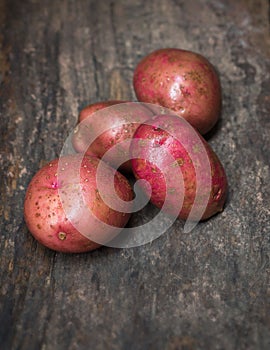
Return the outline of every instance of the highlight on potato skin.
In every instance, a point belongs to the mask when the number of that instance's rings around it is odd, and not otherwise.
[[[159,208],[163,209],[165,198],[171,205],[166,210],[169,214],[177,214],[179,218],[186,220],[204,220],[214,215],[223,209],[227,193],[227,180],[225,171],[220,161],[215,153],[208,143],[202,138],[198,132],[185,122],[175,115],[160,115],[155,117],[146,124],[142,124],[136,131],[131,145],[132,165],[133,171],[136,178],[146,180],[150,183],[152,191],[151,198],[151,202]],[[182,174],[183,179],[182,183],[176,181],[172,171],[177,171]],[[175,213],[180,198],[183,198],[183,204],[181,210]],[[199,198],[198,204],[195,203],[196,198]],[[168,156],[168,154],[173,157],[173,161]],[[197,185],[200,177],[200,187]]]
[[[216,124],[221,112],[221,88],[218,75],[212,64],[204,57],[200,54],[185,50],[174,48],[164,48],[152,52],[144,57],[137,65],[133,77],[133,85],[138,101],[160,105],[174,111],[179,115],[184,118],[202,134],[206,133]]]
[[[131,213],[112,210],[102,199],[96,181],[96,175],[98,166],[102,165],[103,178],[99,179],[102,188],[106,193],[107,181],[115,171],[114,184],[117,195],[128,204],[133,199],[133,192],[126,178],[96,157],[90,156],[70,155],[51,161],[40,169],[31,180],[26,193],[24,207],[24,218],[29,230],[38,241],[45,246],[56,251],[68,253],[76,253],[94,250],[117,235],[126,224]]]

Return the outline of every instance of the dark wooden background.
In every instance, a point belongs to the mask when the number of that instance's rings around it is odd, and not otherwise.
[[[14,349],[68,350],[109,349],[188,349],[270,349],[270,186],[270,59],[269,4],[267,0],[117,0],[113,1],[59,0],[0,0],[0,103],[1,111],[0,148],[1,214],[0,231],[0,348],[5,350]],[[59,155],[63,142],[76,123],[79,109],[91,102],[107,99],[135,99],[132,84],[133,70],[139,59],[151,51],[162,47],[177,47],[197,51],[209,58],[219,71],[223,90],[223,108],[222,119],[209,137],[209,141],[224,164],[229,179],[230,191],[228,202],[223,213],[199,225],[190,233],[183,233],[183,223],[179,221],[161,237],[150,244],[132,249],[116,249],[104,247],[92,253],[71,255],[56,253],[41,246],[32,237],[25,225],[22,212],[25,191],[31,178],[41,165]]]

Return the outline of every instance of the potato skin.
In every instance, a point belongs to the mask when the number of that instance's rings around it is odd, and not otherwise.
[[[133,80],[134,89],[138,100],[144,102],[160,105],[176,112],[185,119],[202,134],[206,133],[214,126],[218,119],[221,111],[221,90],[219,78],[213,66],[205,57],[193,52],[174,48],[167,48],[157,50],[144,57],[138,64],[135,70]]]
[[[81,157],[80,155],[70,155],[61,158],[61,164],[59,159],[53,160],[40,169],[31,180],[26,193],[24,205],[24,217],[29,230],[38,241],[45,246],[56,251],[68,253],[76,253],[90,251],[101,246],[100,241],[105,242],[109,240],[125,226],[131,214],[116,211],[107,206],[101,198],[97,186],[96,179],[97,167],[101,162],[104,167],[104,178],[101,185],[106,192],[107,178],[112,172],[112,168],[107,165],[96,157],[88,156]],[[128,182],[124,176],[117,171],[114,180],[117,195],[124,201],[129,202],[133,197],[133,192]],[[97,237],[97,243],[78,231],[75,227],[79,221],[83,227],[91,237]],[[79,203],[79,190],[86,205],[87,216]],[[73,178],[74,173],[79,175],[77,179]],[[114,227],[101,225],[103,222]],[[63,194],[61,197],[60,195],[60,188]],[[57,175],[61,171],[61,176]],[[67,201],[64,207],[64,201]]]
[[[150,109],[143,106],[143,104],[125,101],[119,101],[114,100],[108,101],[98,102],[90,105],[81,110],[79,117],[80,124],[78,126],[72,140],[73,146],[77,152],[89,154],[93,154],[101,158],[105,155],[105,153],[115,146],[115,152],[104,158],[110,165],[116,168],[120,160],[129,157],[129,149],[130,143],[124,144],[126,145],[120,143],[132,138],[135,131],[140,124],[142,122],[150,118],[153,114]],[[131,165],[130,161],[124,161],[120,168],[122,172],[131,172]],[[92,133],[98,136],[89,146],[89,133]],[[99,129],[104,126],[108,130],[100,134]],[[114,108],[105,108],[115,106]],[[118,125],[122,122],[121,126]]]
[[[202,205],[203,210],[199,220],[204,220],[223,210],[224,205],[227,193],[227,179],[223,166],[215,153],[208,143],[200,136],[200,134],[181,118],[171,115],[161,115],[155,117],[146,123],[151,125],[142,124],[136,131],[131,145],[132,165],[134,175],[138,179],[143,179],[148,181],[152,189],[151,202],[159,208],[162,208],[166,195],[170,207],[166,211],[170,214],[175,215],[182,219],[186,220],[187,218],[197,220],[197,216],[189,217],[196,196],[197,180],[197,174],[194,165],[196,163],[201,171],[200,174],[203,184],[209,184],[208,191],[206,186],[199,189],[199,196],[206,205]],[[182,173],[183,177],[183,187],[180,183],[176,183],[173,171],[178,171]],[[173,161],[161,150],[160,146],[164,146],[172,157]],[[177,205],[183,197],[183,204],[179,211],[175,212]],[[207,156],[210,165],[208,173],[206,170],[207,159],[201,158]],[[202,147],[206,152],[202,154]]]

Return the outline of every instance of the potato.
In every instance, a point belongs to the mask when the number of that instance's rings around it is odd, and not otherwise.
[[[117,104],[124,103],[128,103],[128,101],[118,100],[110,100],[106,101],[102,101],[91,104],[90,104],[82,109],[79,114],[79,122],[81,122],[85,119],[87,119],[87,118],[101,109],[109,107]]]
[[[174,111],[185,119],[202,134],[207,133],[215,124],[219,117],[221,109],[221,90],[219,78],[212,64],[205,58],[199,54],[184,50],[171,48],[157,50],[151,53],[142,59],[138,64],[134,73],[133,84],[138,101],[161,105]]]
[[[96,103],[87,107],[80,112],[80,123],[75,130],[72,142],[74,148],[77,152],[89,154],[93,154],[106,161],[112,166],[116,168],[121,165],[120,169],[127,172],[131,171],[131,164],[129,160],[129,152],[130,142],[137,127],[144,121],[150,118],[153,114],[150,109],[139,103],[119,101],[109,101]]]
[[[119,233],[126,224],[130,216],[130,202],[133,197],[133,192],[126,178],[96,157],[77,155],[69,155],[51,161],[38,171],[29,184],[26,194],[24,206],[24,215],[26,223],[31,233],[40,243],[49,248],[59,252],[74,253],[90,251],[97,248],[111,239]],[[113,209],[103,201],[102,192],[120,211]],[[114,198],[111,187],[114,182],[116,195]],[[97,177],[98,166],[101,167],[101,178]],[[118,199],[123,200],[119,205]]]
[[[136,131],[131,146],[132,166],[134,174],[137,179],[147,180],[151,187],[152,193],[145,187],[146,192],[151,196],[151,202],[159,208],[168,213],[182,219],[198,221],[206,219],[223,210],[227,192],[227,181],[225,172],[223,167],[217,156],[210,146],[191,125],[182,118],[172,115],[159,115],[141,125]],[[166,200],[166,207],[163,206]]]

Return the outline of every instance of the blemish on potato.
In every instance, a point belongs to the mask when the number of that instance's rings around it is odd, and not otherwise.
[[[172,164],[173,167],[183,166],[184,164],[184,159],[182,158],[177,158]]]
[[[62,232],[59,232],[58,234],[58,238],[63,241],[64,240],[66,239],[66,233]]]
[[[200,74],[196,71],[189,71],[191,72],[187,72],[187,75],[194,81],[198,82],[199,84],[202,83],[203,80]]]
[[[201,95],[207,95],[207,90],[205,88],[201,87],[199,88],[198,89],[198,93]]]
[[[51,186],[53,189],[57,189],[59,187],[57,182],[55,181],[53,182],[52,182]]]
[[[192,148],[192,149],[195,154],[200,152],[201,150],[200,146],[197,144],[195,144]]]

